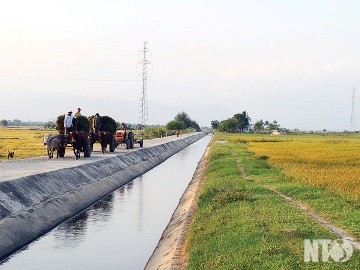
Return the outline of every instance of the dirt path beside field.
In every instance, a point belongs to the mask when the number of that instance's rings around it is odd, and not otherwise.
[[[293,198],[273,188],[265,186],[267,188],[275,193],[282,198],[288,201],[301,210],[320,223],[329,230],[339,236],[339,238],[346,240],[352,244],[355,249],[360,250],[360,242],[350,235],[344,230],[341,228],[334,225],[322,217],[314,211],[310,209],[310,207],[300,201],[296,200]]]
[[[109,153],[103,154],[101,153],[99,144],[94,144],[94,150],[90,158],[83,158],[83,152],[80,160],[75,160],[75,157],[71,148],[66,149],[65,157],[57,159],[56,158],[49,160],[47,156],[42,157],[13,160],[0,160],[0,181],[10,180],[30,175],[48,172],[60,169],[74,167],[94,162],[132,151],[136,151],[141,149],[138,144],[134,146],[134,149],[126,150],[125,146],[119,146],[114,153]],[[178,137],[174,136],[170,136],[162,138],[153,139],[144,141],[144,148],[155,146],[187,137],[194,134],[185,134]],[[46,149],[44,146],[44,155],[46,155]]]
[[[340,238],[346,240],[352,244],[355,249],[360,250],[360,241],[346,232],[345,230],[333,224],[327,220],[317,213],[307,205],[302,202],[295,199],[268,185],[263,185],[258,182],[256,183],[267,189],[272,191],[280,197],[294,205],[295,207],[304,212],[313,219],[320,223],[326,228],[335,234]],[[246,174],[245,170],[240,161],[238,160],[237,168],[240,173],[245,179],[250,180],[254,180],[250,176]]]

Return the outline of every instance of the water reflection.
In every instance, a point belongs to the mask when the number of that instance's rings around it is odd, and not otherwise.
[[[117,190],[74,218],[64,223],[20,252],[10,257],[7,262],[0,264],[0,269],[84,269],[88,270],[95,269],[142,269],[153,251],[181,196],[186,188],[211,137],[207,137],[190,146],[140,177]]]
[[[82,240],[84,240],[87,234],[88,223],[90,223],[94,230],[97,231],[104,229],[111,218],[114,205],[114,200],[116,194],[112,193],[107,196],[90,207],[90,208],[65,222],[54,230],[54,237],[55,239],[54,244],[54,248],[57,249],[65,247],[70,248],[74,248],[80,244]]]
[[[97,222],[105,223],[106,224],[110,219],[111,218],[114,207],[114,203],[115,195],[114,193],[111,193],[104,198],[100,201],[96,203],[89,209],[90,211],[91,221],[94,223],[95,227]]]
[[[118,200],[123,200],[124,198],[125,192],[125,188],[124,186],[120,188],[113,192],[113,194],[117,194],[118,196]]]
[[[111,193],[101,200],[93,205],[90,209],[92,210],[96,210],[98,211],[93,211],[94,213],[104,215],[108,216],[110,215],[112,211],[114,206],[114,202],[115,194],[113,193]]]
[[[140,232],[143,228],[143,218],[144,208],[143,206],[144,200],[143,196],[144,198],[143,191],[144,193],[143,186],[143,179],[141,175],[138,179],[137,184],[139,188],[138,197],[138,201],[137,206],[138,204],[137,216],[138,224],[137,222],[138,229]]]
[[[128,193],[131,192],[132,189],[134,185],[134,182],[132,181],[130,182],[129,183],[125,185],[126,190]]]
[[[61,249],[65,247],[68,248],[74,248],[79,245],[84,238],[86,234],[87,226],[87,220],[90,212],[86,211],[79,214],[75,217],[67,221],[60,226],[59,226],[53,231],[55,240],[53,249]]]

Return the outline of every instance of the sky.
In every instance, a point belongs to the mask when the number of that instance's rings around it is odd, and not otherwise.
[[[144,41],[148,41],[148,76],[149,124],[164,124],[172,119],[178,111],[184,110],[202,126],[210,126],[210,120],[222,120],[242,111],[247,111],[253,122],[260,119],[272,121],[276,120],[284,128],[309,130],[349,130],[352,111],[352,91],[360,87],[359,73],[360,63],[360,1],[304,0],[256,0],[252,1],[232,0],[184,0],[180,1],[150,0],[145,1],[135,0],[75,0],[48,1],[42,0],[13,0],[2,2],[0,13],[0,119],[14,119],[40,121],[54,120],[59,114],[81,107],[85,115],[99,114],[113,116],[115,120],[127,122],[138,122],[142,82],[141,51]],[[354,113],[356,129],[360,130],[359,101],[356,97]]]

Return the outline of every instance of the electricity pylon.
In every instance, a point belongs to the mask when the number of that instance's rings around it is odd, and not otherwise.
[[[140,120],[140,127],[138,128],[142,129],[144,128],[148,119],[148,113],[147,92],[147,67],[150,63],[151,62],[147,60],[147,54],[149,51],[147,47],[147,40],[146,42],[145,40],[143,49],[139,52],[143,52],[143,60],[139,63],[142,64],[142,88],[141,99]]]

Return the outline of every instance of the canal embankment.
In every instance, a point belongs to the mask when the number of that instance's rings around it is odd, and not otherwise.
[[[187,252],[186,243],[188,234],[193,217],[196,210],[198,197],[199,197],[201,189],[205,179],[205,172],[208,165],[210,154],[210,148],[208,147],[205,151],[188,186],[182,196],[177,207],[172,216],[159,241],[153,253],[146,264],[145,270],[149,270],[156,269],[160,270],[171,269],[185,269],[187,262]]]
[[[0,236],[2,240],[0,244],[0,258],[4,258],[50,230],[67,219],[82,211],[111,192],[156,166],[174,154],[206,135],[202,133],[198,133],[187,137],[146,148],[118,155],[73,167],[64,168],[49,172],[40,173],[0,182]]]

